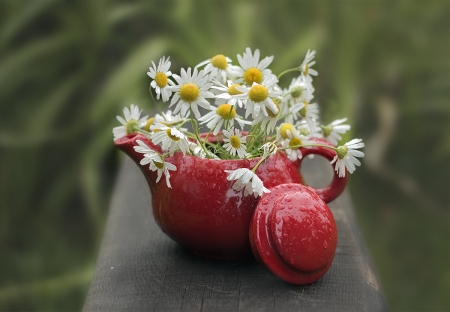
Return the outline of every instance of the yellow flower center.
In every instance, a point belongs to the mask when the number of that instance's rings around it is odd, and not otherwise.
[[[302,143],[301,139],[300,139],[296,137],[294,137],[294,138],[290,140],[289,145],[289,147],[293,150],[297,149],[300,147],[298,146],[302,144]]]
[[[263,79],[263,75],[261,71],[258,69],[254,67],[250,68],[248,68],[244,73],[244,79],[247,84],[250,85],[254,82],[259,83],[261,83]]]
[[[307,76],[305,75],[307,75],[309,70],[309,66],[307,62],[305,65],[305,67],[303,73],[303,75]]]
[[[236,86],[242,86],[239,84],[234,84],[228,88],[227,92],[231,95],[236,95],[241,94],[243,93],[236,89]]]
[[[198,99],[198,98],[200,94],[200,90],[196,84],[188,83],[187,83],[180,87],[179,95],[182,100],[189,103],[193,102]]]
[[[280,127],[279,133],[283,139],[287,139],[288,137],[287,130],[289,130],[292,134],[293,125],[289,123],[282,123]]]
[[[303,102],[305,106],[301,109],[300,109],[299,113],[302,118],[305,118],[306,116],[306,108],[309,104],[309,103],[305,101]]]
[[[278,116],[280,112],[280,107],[277,100],[273,99],[272,100],[275,105],[277,109],[277,113],[273,113],[270,109],[269,107],[267,110],[267,114],[268,112],[269,117],[274,118]]]
[[[219,106],[216,112],[222,119],[226,120],[233,119],[236,115],[236,111],[234,107],[232,105],[228,104],[223,104]]]
[[[221,54],[214,56],[211,60],[211,64],[215,67],[219,69],[224,70],[227,68],[228,63],[225,56]]]
[[[233,148],[237,149],[240,148],[241,144],[241,142],[238,136],[234,135],[230,137],[230,144]]]
[[[154,161],[155,166],[159,169],[163,169],[164,168],[164,164],[163,163]]]
[[[171,140],[175,141],[179,141],[180,139],[180,138],[176,136],[171,134],[171,129],[167,129],[166,132],[167,135]]]
[[[152,118],[147,119],[147,121],[144,127],[143,126],[144,130],[149,131],[150,131],[150,127],[154,122],[155,118],[154,117],[150,117]]]
[[[163,73],[161,72],[157,72],[155,76],[155,81],[157,85],[161,88],[163,88],[167,85],[168,81],[168,80],[167,76]]]
[[[139,129],[139,125],[137,120],[133,119],[132,119],[128,121],[125,126],[127,134],[130,134],[135,132]]]
[[[256,103],[264,101],[268,97],[269,93],[266,87],[265,87],[261,85],[255,85],[251,87],[248,94],[249,94],[249,99],[254,102]]]
[[[303,91],[303,89],[299,86],[297,86],[293,88],[291,92],[291,96],[294,98],[298,98],[302,95]]]

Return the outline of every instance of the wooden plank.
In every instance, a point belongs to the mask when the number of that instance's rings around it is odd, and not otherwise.
[[[120,171],[111,206],[105,234],[95,272],[84,307],[84,311],[239,311],[387,311],[387,303],[379,281],[360,233],[356,224],[349,196],[346,192],[329,205],[335,217],[338,228],[339,238],[335,259],[331,267],[324,277],[315,283],[305,286],[294,286],[283,282],[259,265],[255,260],[241,261],[220,261],[200,258],[191,254],[165,236],[155,223],[150,207],[150,196],[146,182],[139,169],[130,159],[126,158]],[[306,169],[310,172],[320,172],[319,164],[313,164]]]

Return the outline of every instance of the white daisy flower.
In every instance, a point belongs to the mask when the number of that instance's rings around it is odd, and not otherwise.
[[[243,130],[245,124],[249,124],[251,123],[241,118],[241,116],[237,115],[234,107],[230,104],[223,104],[218,107],[212,106],[210,108],[211,112],[208,113],[200,118],[199,119],[202,124],[207,123],[207,127],[212,130],[215,136],[221,129],[224,124],[226,129],[233,128],[235,119]]]
[[[357,166],[361,165],[360,161],[355,157],[364,157],[364,153],[360,151],[356,150],[356,149],[364,147],[364,144],[361,139],[354,139],[338,147],[337,153],[333,160],[329,163],[333,164],[336,163],[335,167],[335,171],[338,172],[339,177],[345,177],[346,169],[352,174],[356,169],[355,165]]]
[[[316,121],[319,117],[319,113],[318,104],[316,103],[309,104],[306,100],[302,102],[297,104],[293,106],[290,110],[294,115],[298,112],[301,117],[305,119],[307,123],[311,130],[315,129],[317,127],[316,122]]]
[[[309,139],[315,137],[322,137],[316,133],[318,131],[311,131],[309,127],[306,123],[306,121],[301,121],[301,122],[294,125],[290,123],[282,123],[278,129],[277,130],[277,140],[280,141],[291,138],[290,137],[290,135],[294,136],[298,136],[300,135],[304,137]]]
[[[280,141],[289,138],[288,133],[291,132],[297,133],[297,129],[295,127],[292,123],[282,123],[278,129],[277,130],[277,140]]]
[[[245,100],[237,98],[236,95],[239,95],[243,93],[235,88],[237,87],[241,87],[241,85],[239,84],[235,84],[230,80],[226,81],[228,86],[223,85],[220,81],[216,80],[212,81],[217,85],[213,85],[211,88],[220,91],[216,95],[216,104],[222,104],[226,103],[230,104],[234,106],[237,104],[240,107],[242,107],[245,101]],[[221,94],[220,92],[221,90],[222,92]]]
[[[270,193],[270,190],[264,187],[263,183],[257,175],[252,171],[246,168],[241,168],[234,170],[225,170],[225,172],[229,174],[227,178],[228,181],[235,181],[232,188],[236,191],[240,191],[244,188],[244,196],[249,196],[247,195],[253,194],[255,198],[264,194],[262,193]]]
[[[154,80],[150,84],[152,88],[154,88],[157,96],[155,97],[159,100],[161,94],[163,102],[167,102],[169,99],[172,93],[167,87],[169,85],[173,85],[173,81],[167,78],[173,75],[169,69],[171,65],[170,58],[169,56],[166,60],[164,55],[159,61],[158,67],[152,60],[152,67],[149,67],[149,72],[146,72],[148,76]]]
[[[157,171],[158,176],[156,182],[159,182],[163,173],[165,174],[166,178],[166,182],[169,188],[171,188],[170,180],[170,175],[169,170],[173,171],[177,170],[176,166],[170,163],[164,161],[158,153],[149,147],[143,142],[141,140],[137,140],[138,146],[134,147],[135,151],[144,154],[144,156],[140,162],[140,165],[144,166],[150,163],[149,169],[153,171]]]
[[[273,113],[269,108],[267,111],[268,115],[266,117],[264,114],[260,114],[253,120],[252,125],[256,125],[261,122],[261,129],[264,129],[267,125],[267,130],[269,134],[275,127],[278,120],[278,118],[280,114],[280,107],[277,100],[273,99],[272,100],[277,108],[278,112],[277,113]]]
[[[227,81],[227,77],[231,77],[235,75],[235,67],[231,66],[231,59],[221,54],[218,54],[213,57],[198,64],[195,68],[197,68],[206,65],[204,68],[205,74],[209,74],[209,80],[216,79],[223,82]]]
[[[301,135],[303,135],[309,138],[314,138],[312,137],[318,138],[322,138],[323,136],[321,133],[321,128],[315,124],[314,123],[314,128],[311,129],[306,120],[304,119],[299,122],[295,124],[295,127]]]
[[[152,126],[151,128],[154,132],[150,136],[150,137],[154,144],[161,144],[162,150],[168,151],[170,156],[172,156],[176,149],[180,149],[184,155],[189,148],[189,144],[186,136],[176,128],[164,126],[160,127]]]
[[[326,126],[321,126],[323,136],[327,141],[336,146],[338,143],[342,138],[340,135],[346,133],[351,128],[350,125],[345,124],[341,124],[347,121],[347,118],[342,118],[344,119],[339,119],[334,121],[328,125]]]
[[[267,108],[273,112],[271,113],[278,114],[279,110],[272,99],[278,97],[282,92],[274,87],[278,81],[275,76],[271,76],[263,81],[261,85],[255,82],[254,82],[252,86],[248,88],[246,87],[237,87],[235,88],[243,93],[235,96],[237,98],[245,100],[245,104],[246,108],[245,118],[247,118],[251,113],[253,118],[257,117],[261,111],[266,116],[268,116]]]
[[[223,133],[225,137],[223,140],[225,143],[223,146],[224,150],[225,148],[233,157],[237,153],[239,158],[242,159],[245,157],[246,153],[246,136],[242,137],[242,135],[238,129],[234,129],[234,131],[228,131],[224,130]]]
[[[155,158],[160,155],[154,150],[148,146],[142,141],[141,140],[137,140],[138,146],[134,146],[134,150],[137,152],[144,154],[144,157],[146,157],[149,159]],[[141,162],[141,165],[145,165],[143,164]]]
[[[273,75],[270,69],[267,68],[273,60],[273,56],[267,57],[260,61],[260,52],[257,48],[252,56],[251,49],[247,47],[245,53],[244,51],[243,56],[237,55],[238,61],[241,67],[238,70],[237,75],[244,78],[239,80],[244,82],[244,83],[251,86],[255,82],[259,84],[264,80]]]
[[[285,122],[288,123],[292,124],[295,123],[294,116],[296,114],[291,113],[290,110],[290,103],[286,98],[287,90],[283,90],[282,94],[282,98],[280,102],[281,114],[281,116],[285,116],[284,119]]]
[[[198,110],[198,104],[204,108],[208,109],[211,105],[205,98],[213,98],[214,96],[213,92],[208,91],[211,85],[208,81],[208,77],[202,69],[199,73],[195,68],[191,76],[191,67],[187,70],[181,69],[181,76],[174,74],[172,76],[179,85],[169,86],[169,90],[175,92],[174,96],[172,98],[170,105],[171,106],[177,103],[177,105],[173,113],[176,114],[180,111],[183,118],[188,116],[190,108],[198,120],[201,116]]]
[[[166,111],[168,112],[163,112],[160,114],[156,114],[155,117],[155,123],[161,123],[167,126],[172,126],[177,125],[181,123],[187,119],[181,117],[180,114],[174,115],[171,110]]]
[[[285,148],[285,151],[291,161],[294,161],[298,159],[302,159],[302,154],[300,149],[301,145],[310,144],[315,142],[313,142],[309,141],[308,138],[300,134],[296,128],[292,128],[291,130],[289,129],[286,130],[286,134],[287,138],[283,141],[282,142],[282,147]]]
[[[318,72],[310,67],[317,63],[313,60],[315,56],[316,52],[315,50],[312,51],[308,50],[304,60],[301,65],[301,74],[308,83],[312,83],[312,79],[311,75],[313,76],[317,76]]]
[[[174,171],[178,170],[176,166],[170,163],[166,162],[161,158],[157,159],[152,159],[149,169],[153,171],[157,171],[158,176],[156,182],[159,182],[163,173],[165,173],[164,174],[166,178],[166,183],[169,188],[171,188],[170,179],[170,175],[169,170]]]
[[[201,146],[193,142],[189,141],[188,140],[189,144],[189,150],[193,156],[195,156],[201,158],[206,158],[206,154]]]
[[[261,157],[267,158],[270,156],[277,154],[278,148],[275,142],[268,142],[266,143],[259,148],[262,149],[263,149],[263,156]]]
[[[287,93],[285,100],[289,102],[291,106],[304,101],[310,102],[314,98],[313,93],[314,93],[314,89],[311,84],[308,84],[302,76],[300,76],[293,79],[286,93]]]
[[[192,155],[201,158],[206,158],[206,154],[202,147],[194,142],[188,141],[189,145],[189,150]]]
[[[122,125],[123,126],[113,127],[114,140],[116,140],[127,135],[135,132],[141,128],[145,126],[148,116],[140,117],[142,112],[137,105],[131,104],[130,108],[129,110],[126,106],[123,110],[124,115],[125,119],[120,116],[115,116]]]
[[[147,119],[145,124],[142,128],[148,132],[150,132],[150,128],[155,122],[155,117],[151,117]]]
[[[187,128],[177,127],[177,126],[181,124],[187,120],[179,115],[181,114],[173,115],[171,110],[166,111],[168,112],[164,112],[161,114],[157,114],[152,118],[149,119],[147,123],[146,127],[143,128],[147,130],[148,131],[159,130],[160,128],[164,126],[171,127],[176,127],[179,131],[184,132],[188,130]]]
[[[163,126],[167,126],[172,127],[176,126],[184,122],[186,119],[181,117],[180,114],[174,115],[173,115],[171,110],[166,111],[168,112],[164,112],[161,114],[156,114],[155,116],[148,119],[147,120],[146,125],[142,128],[149,132],[154,128],[158,129]],[[177,128],[182,132],[183,132],[187,131],[187,128]]]

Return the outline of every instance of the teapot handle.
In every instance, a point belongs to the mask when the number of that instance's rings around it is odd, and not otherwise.
[[[330,202],[336,198],[342,193],[345,188],[347,181],[348,177],[348,173],[346,170],[346,175],[343,177],[339,177],[337,173],[333,167],[333,178],[330,184],[323,188],[317,188],[310,186],[319,197],[327,203]],[[310,147],[301,148],[302,157],[299,161],[298,166],[300,172],[302,162],[306,156],[311,155],[319,155],[325,158],[331,162],[334,158],[336,156],[336,152],[333,150],[325,147],[319,146],[314,146]],[[322,145],[334,146],[326,140],[317,138],[318,139],[311,139]],[[308,186],[302,177],[301,177],[303,185]]]

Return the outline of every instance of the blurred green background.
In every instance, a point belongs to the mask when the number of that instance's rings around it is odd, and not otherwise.
[[[0,310],[81,310],[91,280],[108,211],[108,204],[122,155],[113,148],[111,130],[124,106],[134,103],[149,112],[155,111],[148,93],[149,79],[146,74],[149,65],[164,55],[171,55],[173,73],[220,53],[236,58],[246,47],[259,48],[262,56],[275,55],[271,69],[276,73],[300,64],[308,48],[317,49],[316,99],[321,108],[321,118],[325,123],[346,116],[353,127],[349,137],[362,137],[366,143],[364,165],[351,177],[349,186],[358,219],[377,269],[391,309],[395,311],[428,310],[441,311],[450,310],[450,220],[449,216],[450,164],[450,4],[449,0],[409,1],[207,1],[14,1],[0,0]],[[291,80],[289,76],[280,82],[286,87]]]

